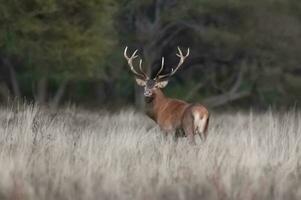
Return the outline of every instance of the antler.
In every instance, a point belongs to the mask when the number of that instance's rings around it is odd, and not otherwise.
[[[161,67],[155,77],[155,78],[159,76],[159,75],[162,71],[164,67],[164,57],[162,57],[161,66]]]
[[[176,72],[184,62],[187,57],[189,56],[190,50],[188,47],[186,55],[183,55],[183,54],[180,48],[178,47],[177,46],[178,50],[178,53],[176,54],[180,59],[179,63],[178,63],[177,67],[173,68],[172,69],[170,73],[163,75],[159,75],[163,69],[164,63],[164,59],[162,56],[162,64],[160,69],[155,78],[156,79],[158,80],[161,79],[168,77],[169,77],[175,74]]]
[[[138,55],[136,55],[136,54],[138,50],[135,50],[133,54],[129,57],[127,54],[127,49],[128,49],[127,45],[124,51],[124,56],[127,60],[128,64],[129,65],[131,70],[134,74],[135,75],[139,77],[144,79],[148,79],[148,78],[147,74],[143,71],[142,66],[142,59],[140,59],[139,64],[139,68],[141,72],[142,73],[138,73],[135,69],[132,62],[134,61],[132,60],[138,57]]]

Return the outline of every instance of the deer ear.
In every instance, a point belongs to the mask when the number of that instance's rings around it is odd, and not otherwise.
[[[136,82],[139,86],[145,86],[146,85],[146,81],[139,78],[135,78]]]
[[[165,81],[160,81],[156,83],[156,86],[159,88],[163,88],[168,84],[168,80],[163,80]]]

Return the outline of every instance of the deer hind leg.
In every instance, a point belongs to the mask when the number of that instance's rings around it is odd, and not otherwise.
[[[185,134],[187,137],[189,144],[194,145],[196,144],[194,136],[195,135],[194,132],[194,128],[192,123],[188,123],[190,124],[187,124],[183,127]]]
[[[193,116],[191,112],[191,111],[190,107],[189,109],[186,109],[182,118],[182,128],[184,132],[184,136],[186,136],[188,140],[189,143],[193,145],[196,144],[194,136],[195,135],[194,126],[194,120]]]
[[[208,132],[208,130],[209,116],[205,114],[203,115],[197,112],[195,112],[194,114],[193,112],[194,120],[194,132],[199,135],[201,140],[204,141],[206,140]]]

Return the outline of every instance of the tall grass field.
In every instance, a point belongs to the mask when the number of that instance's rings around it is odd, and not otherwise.
[[[257,199],[301,199],[301,113],[294,110],[285,112],[267,111],[263,113],[251,112],[211,113],[208,140],[203,142],[197,137],[197,145],[193,146],[189,145],[186,138],[181,138],[176,144],[171,138],[164,140],[158,127],[142,113],[136,112],[130,109],[111,114],[105,111],[94,112],[73,108],[67,108],[56,112],[35,106],[26,106],[0,108],[0,199],[22,200],[75,199],[92,200],[105,199],[146,200],[162,199],[173,200],[198,199],[252,200]]]

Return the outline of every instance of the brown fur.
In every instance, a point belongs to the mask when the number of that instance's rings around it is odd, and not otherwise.
[[[166,97],[161,90],[157,88],[152,92],[154,92],[152,101],[150,101],[150,109],[148,115],[158,124],[165,134],[173,134],[177,138],[176,131],[183,130],[185,135],[188,139],[191,144],[195,144],[194,135],[198,133],[194,124],[195,119],[194,118],[195,114],[198,114],[202,120],[206,116],[206,121],[205,128],[203,132],[205,138],[207,137],[207,133],[209,118],[209,113],[207,109],[203,106],[199,104],[190,104],[181,100],[173,99]]]
[[[160,88],[164,88],[167,84],[169,78],[175,74],[177,70],[181,67],[185,60],[189,55],[189,48],[187,49],[187,53],[184,55],[178,46],[178,53],[176,54],[180,59],[178,65],[174,68],[172,68],[171,72],[160,76],[160,74],[164,68],[164,58],[162,58],[161,67],[154,78],[150,78],[142,69],[142,60],[140,60],[139,68],[141,72],[137,72],[134,68],[133,63],[133,59],[137,58],[137,50],[130,56],[127,55],[127,46],[124,51],[124,56],[128,63],[133,74],[135,75],[136,83],[140,86],[144,87],[144,95],[146,99],[146,103],[150,105],[150,109],[147,113],[149,117],[156,121],[165,134],[173,133],[176,139],[178,135],[184,132],[184,136],[188,137],[190,143],[195,144],[194,134],[199,134],[200,138],[205,140],[207,136],[207,132],[209,119],[209,114],[206,108],[199,104],[194,105],[183,101],[166,97],[164,95]]]

